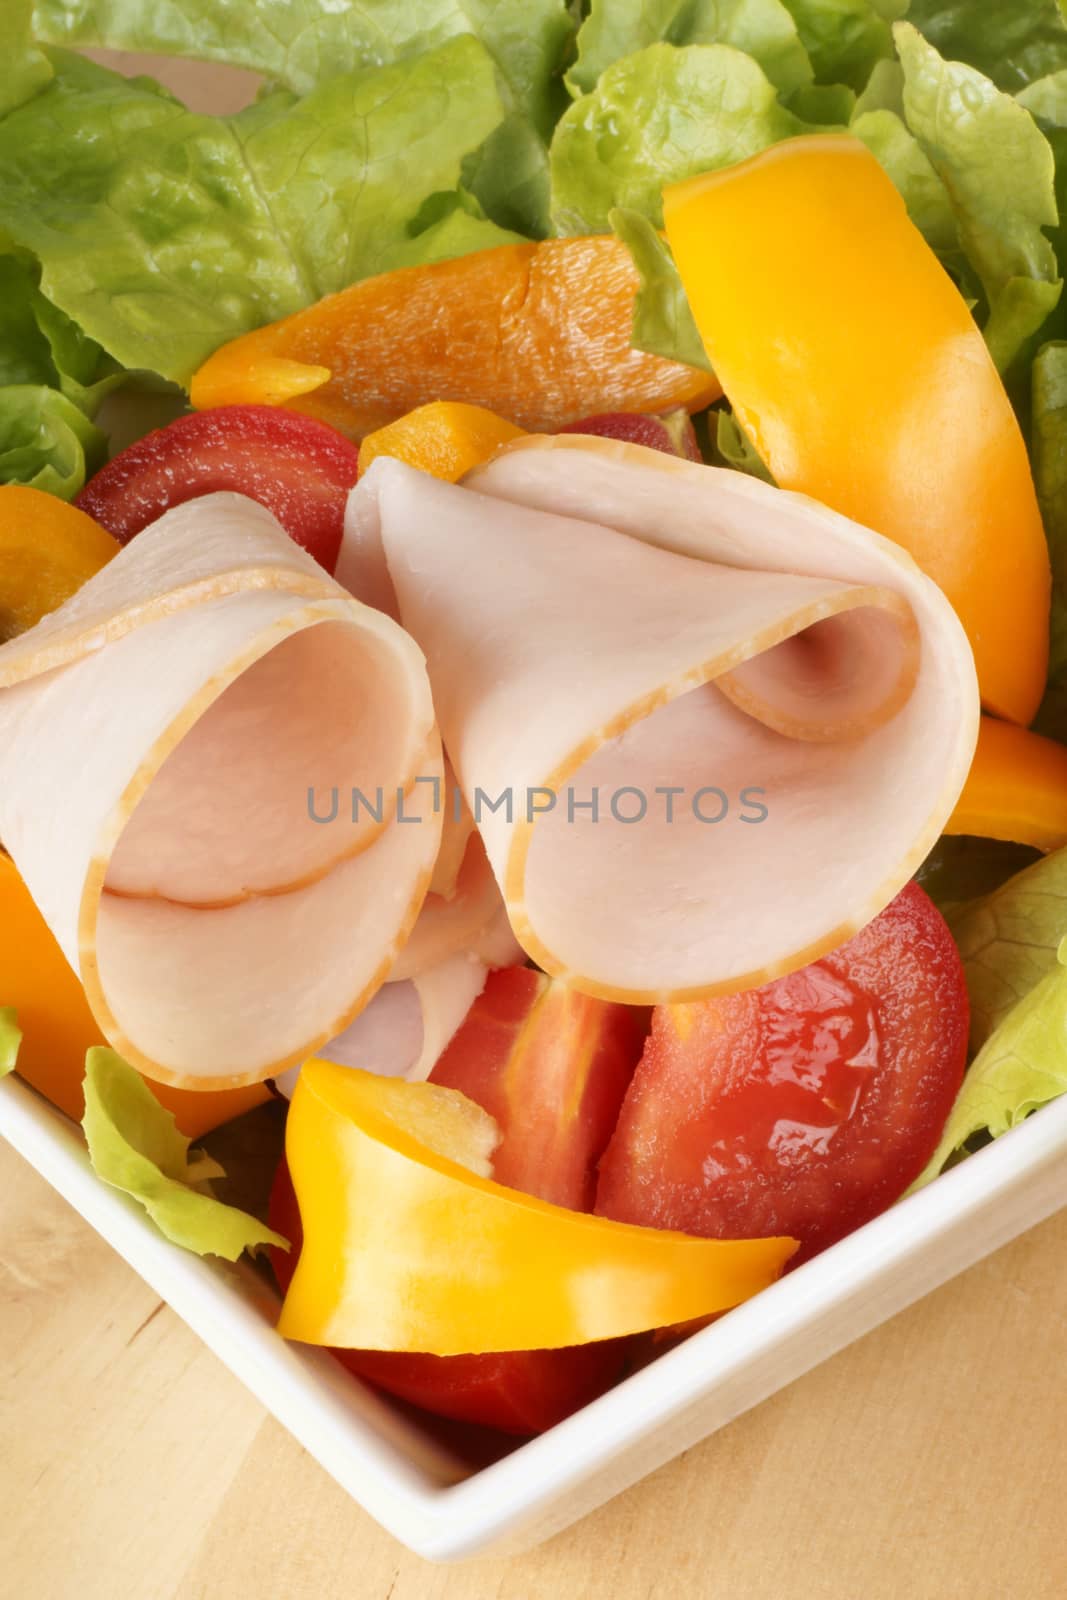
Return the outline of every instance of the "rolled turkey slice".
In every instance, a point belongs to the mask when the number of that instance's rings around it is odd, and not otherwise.
[[[475,832],[473,819],[460,791],[452,766],[445,755],[444,767],[442,837],[429,892],[450,901],[456,897],[461,873]]]
[[[755,985],[811,962],[870,920],[909,878],[937,837],[964,782],[977,736],[978,697],[971,651],[949,603],[904,552],[884,539],[813,502],[736,473],[686,463],[634,446],[571,437],[512,446],[459,486],[440,483],[395,461],[379,460],[351,496],[340,572],[395,610],[426,654],[442,734],[521,945],[538,964],[592,994],[633,1003],[682,1001]]]
[[[511,931],[504,902],[447,753],[442,799],[443,833],[430,890],[411,937],[390,976],[398,981],[429,971],[459,953],[485,950],[490,965],[510,965],[521,959],[521,951]],[[345,531],[336,576],[355,597],[399,620],[399,612],[381,541],[376,489],[377,479],[372,479],[364,496],[351,496],[346,508]]]
[[[490,965],[464,953],[452,957],[413,979],[387,982],[346,1030],[317,1053],[321,1058],[381,1075],[419,1081],[427,1079],[485,985]],[[288,1100],[292,1095],[302,1066],[295,1066],[276,1080],[275,1086]]]
[[[476,833],[468,844],[452,894],[446,896],[434,892],[432,883],[410,936],[390,972],[390,979],[396,981],[420,976],[456,956],[469,953],[479,956],[492,966],[510,965],[522,959],[522,953],[508,927],[505,905],[481,840]],[[498,953],[503,959],[492,959]]]
[[[84,986],[95,1017],[112,1045],[158,1081],[210,1089],[274,1077],[341,1032],[381,985],[407,939],[429,885],[442,825],[432,797],[443,770],[429,686],[421,651],[394,621],[358,603],[287,537],[268,511],[236,494],[214,494],[178,507],[146,529],[64,606],[0,649],[0,835]],[[352,789],[380,800],[376,812],[351,804]]]

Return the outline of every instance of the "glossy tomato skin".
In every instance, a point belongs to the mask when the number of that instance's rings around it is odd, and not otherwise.
[[[596,1190],[596,1167],[612,1133],[649,1029],[649,1011],[588,997],[530,968],[514,967],[490,973],[484,989],[431,1074],[431,1082],[459,1090],[492,1114],[502,1134],[493,1158],[494,1177],[501,1183],[573,1210],[592,1211]]]
[[[322,422],[275,406],[228,406],[184,415],[130,445],[91,478],[75,502],[124,544],[170,507],[222,489],[239,493],[266,505],[294,540],[332,573],[339,552],[346,498],[358,475],[358,450],[347,438]]]
[[[963,1079],[968,1035],[968,999],[960,956],[944,920],[922,890],[910,884],[879,917],[830,955],[799,972],[744,994],[655,1010],[651,1035],[600,1169],[596,1211],[617,1219],[715,1237],[790,1235],[801,1242],[795,1266],[883,1211],[903,1193],[929,1160]]]
[[[555,1350],[455,1356],[335,1349],[332,1353],[348,1371],[400,1398],[445,1418],[492,1427],[507,1433],[523,1435],[544,1431],[607,1389],[619,1375],[625,1355],[625,1340]],[[275,1176],[270,1203],[270,1226],[292,1242],[291,1252],[270,1248],[272,1266],[281,1291],[285,1294],[294,1272],[302,1243],[301,1219],[287,1165],[283,1157]]]
[[[702,458],[692,422],[684,407],[673,411],[657,415],[640,413],[607,413],[588,417],[564,426],[559,432],[590,435],[615,439],[640,445],[700,463]]]

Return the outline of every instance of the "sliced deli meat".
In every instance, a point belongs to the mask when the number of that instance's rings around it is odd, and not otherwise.
[[[432,801],[443,770],[429,686],[421,651],[393,620],[357,602],[289,539],[268,510],[240,496],[222,492],[176,507],[142,532],[67,603],[0,649],[0,835],[84,987],[95,1017],[110,1043],[141,1070],[158,1081],[212,1088],[275,1077],[340,1033],[385,980],[418,917],[437,855],[442,820]],[[376,808],[352,805],[354,791],[381,798]]]
[[[521,963],[524,955],[514,936],[501,892],[454,769],[446,752],[441,796],[442,838],[429,891],[413,931],[389,977],[394,982],[432,973],[456,956],[471,955],[493,969]],[[376,491],[377,475],[365,496],[350,495],[345,515],[345,530],[336,571],[337,580],[362,601],[399,621],[399,611],[382,544]]]
[[[484,988],[490,968],[475,957],[461,954],[446,960],[415,978],[387,982],[347,1028],[318,1052],[320,1059],[389,1077],[403,1077],[413,1082],[426,1080]],[[277,1079],[274,1087],[290,1100],[303,1065],[297,1065]]]
[[[690,999],[757,985],[813,961],[873,918],[911,876],[941,831],[965,780],[978,732],[978,695],[971,650],[949,602],[900,547],[811,501],[749,478],[614,441],[566,438],[520,440],[456,487],[391,460],[378,460],[350,498],[338,578],[395,613],[425,652],[443,738],[519,940],[533,960],[590,993],[637,1003]]]
[[[480,836],[475,833],[468,843],[452,891],[448,895],[434,890],[432,883],[413,930],[390,974],[390,980],[415,979],[457,956],[473,955],[490,967],[508,966],[522,961],[522,952],[510,929],[506,909]]]

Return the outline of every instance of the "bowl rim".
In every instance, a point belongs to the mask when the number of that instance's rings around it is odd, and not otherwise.
[[[336,1480],[391,1533],[419,1554],[438,1560],[470,1555],[529,1531],[546,1537],[823,1360],[1067,1202],[1067,1096],[1043,1106],[1021,1124],[746,1302],[670,1349],[561,1423],[475,1470],[323,1352],[283,1341],[272,1326],[279,1298],[254,1267],[201,1259],[167,1241],[132,1199],[102,1183],[91,1169],[79,1128],[13,1074],[0,1083],[0,1133],[135,1268]],[[583,1486],[599,1473],[609,1482],[583,1500]]]

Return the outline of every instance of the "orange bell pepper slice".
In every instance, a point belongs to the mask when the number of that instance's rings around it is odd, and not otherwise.
[[[0,1004],[14,1008],[23,1037],[15,1071],[74,1121],[80,1121],[84,1113],[83,1084],[87,1049],[107,1043],[94,1019],[78,977],[70,967],[10,857],[0,852]],[[218,1092],[185,1091],[152,1082],[152,1093],[174,1116],[182,1133],[193,1139],[272,1097],[264,1084]]]
[[[945,829],[948,834],[965,834],[1028,845],[1047,852],[1067,845],[1067,749],[1056,741],[986,716],[982,718],[975,757],[960,799]]]
[[[358,439],[428,402],[446,399],[485,407],[529,430],[550,431],[590,415],[617,411],[658,412],[680,407],[699,411],[722,392],[709,373],[635,350],[630,343],[638,276],[626,246],[610,235],[504,245],[451,260],[396,270],[366,279],[286,319],[232,340],[208,359],[191,380],[191,400],[198,409],[230,404],[288,404]]]
[[[1050,575],[1046,543],[1024,443],[1007,395],[980,334],[960,294],[910,220],[895,186],[863,144],[847,135],[818,135],[789,140],[736,166],[669,187],[663,195],[666,233],[709,358],[740,420],[781,486],[804,492],[903,545],[951,599],[969,635],[986,707],[1010,720],[1026,725],[1036,711],[1046,680]]]
[[[282,1311],[278,1329],[284,1336],[318,1345],[450,1355],[564,1347],[687,1321],[733,1306],[771,1283],[796,1249],[788,1239],[710,1240],[625,1224],[555,1206],[506,1187],[460,1163],[474,1155],[482,1166],[492,1138],[493,1121],[458,1092],[426,1083],[407,1083],[316,1060],[303,1066],[287,1124],[287,1158],[300,1209],[305,1241]]]
[[[359,449],[359,473],[361,478],[380,454],[396,458],[447,482],[457,482],[470,470],[488,460],[504,445],[524,435],[524,430],[483,407],[452,401],[436,401],[421,407],[365,437]]]
[[[86,513],[50,494],[26,486],[8,485],[0,487],[0,643],[34,626],[46,614],[58,608],[119,551],[119,543]]]

